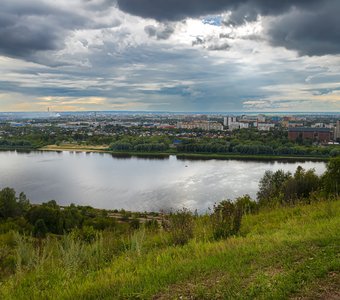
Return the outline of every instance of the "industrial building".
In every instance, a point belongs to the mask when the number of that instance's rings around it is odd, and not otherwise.
[[[331,129],[327,128],[314,128],[299,127],[295,128],[289,128],[288,131],[288,136],[289,140],[294,141],[298,139],[306,140],[307,139],[320,142],[321,143],[328,143],[331,139],[331,133],[332,133]]]

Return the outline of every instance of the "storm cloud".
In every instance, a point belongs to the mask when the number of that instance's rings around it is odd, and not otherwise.
[[[262,15],[273,15],[280,14],[288,10],[292,7],[310,7],[321,1],[317,0],[287,0],[283,1],[261,0],[216,0],[212,1],[200,0],[188,0],[184,1],[180,0],[166,0],[162,1],[156,0],[118,0],[118,4],[120,9],[126,12],[146,18],[152,18],[159,21],[172,20],[180,20],[189,17],[198,17],[206,15],[220,13],[224,11],[236,11],[240,8],[245,12],[256,12]],[[248,11],[244,8],[248,7]]]
[[[12,57],[28,58],[38,51],[42,51],[63,49],[65,37],[70,30],[101,27],[102,25],[89,18],[90,14],[86,14],[86,9],[91,9],[92,5],[75,5],[73,10],[66,7],[63,8],[56,4],[50,4],[46,1],[40,0],[23,1],[17,0],[1,0],[0,25],[0,54]],[[112,20],[112,26],[120,25],[116,20]]]
[[[340,23],[339,19],[340,9],[340,2],[336,0],[327,0],[323,1],[315,0],[291,0],[283,1],[261,0],[218,0],[214,1],[198,0],[189,0],[185,1],[177,0],[167,0],[163,1],[153,0],[118,0],[119,8],[124,11],[145,18],[152,18],[161,22],[180,20],[190,17],[195,18],[213,14],[219,14],[225,12],[230,12],[228,19],[222,22],[228,26],[237,26],[247,22],[255,21],[260,16],[276,16],[272,22],[266,22],[267,26],[266,30],[270,43],[275,46],[282,46],[288,49],[297,50],[300,55],[317,55],[336,54],[340,53]]]
[[[339,17],[340,13],[340,1],[334,0],[332,1],[323,1],[324,5],[320,6],[317,10],[311,11],[306,11],[295,9],[281,16],[271,19],[266,26],[268,35],[271,44],[275,46],[279,46],[298,51],[300,55],[313,55],[318,56],[326,54],[340,54],[340,21]]]

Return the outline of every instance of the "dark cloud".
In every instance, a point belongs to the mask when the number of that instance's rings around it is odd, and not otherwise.
[[[212,51],[223,51],[228,50],[230,49],[230,45],[226,42],[218,39],[214,39],[214,37],[212,36],[207,37],[207,39],[205,39],[199,36],[197,36],[192,42],[192,46],[202,46],[202,47]]]
[[[228,50],[230,49],[230,45],[227,43],[222,43],[218,44],[213,44],[208,46],[208,50],[217,51],[221,51]]]
[[[60,49],[64,47],[64,40],[69,30],[102,27],[101,25],[94,22],[90,19],[76,12],[60,8],[57,6],[50,5],[40,0],[23,1],[15,0],[1,0],[0,25],[0,53],[6,56],[23,58],[29,60],[34,58],[34,54],[38,51],[55,50]],[[119,26],[118,20],[112,20],[112,26]]]
[[[254,21],[260,16],[275,16],[274,20],[267,24],[267,34],[272,45],[277,46],[282,46],[288,49],[297,50],[300,55],[315,55],[336,54],[340,53],[340,23],[339,19],[340,9],[340,1],[336,0],[286,0],[282,1],[264,0],[217,0],[213,1],[199,0],[166,0],[162,1],[156,0],[118,0],[118,4],[120,9],[126,12],[146,18],[152,18],[161,22],[179,20],[189,17],[198,17],[230,11],[231,13],[228,19],[221,22],[228,26],[237,26],[246,22]],[[193,44],[198,44],[198,41],[194,41]]]
[[[41,50],[48,50],[57,49],[61,44],[59,44],[59,34],[52,25],[45,24],[46,20],[36,20],[35,24],[29,24],[27,19],[22,18],[16,22],[12,22],[0,27],[0,53],[7,56],[18,57],[23,57],[31,55],[33,52]]]
[[[212,1],[202,0],[165,0],[161,1],[157,0],[118,0],[118,4],[120,9],[126,12],[146,18],[152,18],[160,21],[171,20],[180,20],[189,17],[197,17],[211,14],[220,13],[224,11],[229,10],[235,14],[239,8],[243,13],[243,15],[249,15],[260,14],[264,15],[279,14],[288,10],[292,7],[302,7],[311,6],[320,1],[318,0],[285,0],[281,1],[265,0],[216,0]]]
[[[164,1],[154,0],[119,0],[118,3],[120,9],[131,14],[137,15],[146,18],[152,18],[161,21],[171,20],[176,21],[183,19],[190,16],[195,17],[212,13],[217,13],[222,9],[226,7],[225,0],[217,0],[213,1],[199,0],[200,1],[192,0],[188,0],[184,1],[180,0],[168,0]]]
[[[194,41],[192,41],[192,46],[200,45],[204,45],[205,41],[204,38],[200,37],[196,37]]]
[[[334,0],[336,1],[329,1],[324,5],[315,11],[310,11],[294,10],[284,15],[270,21],[267,25],[267,31],[271,44],[275,46],[281,46],[288,49],[297,50],[300,55],[318,56],[328,54],[340,54],[340,21],[339,17],[340,13],[340,1]]]
[[[151,37],[155,37],[159,40],[165,40],[169,38],[172,34],[174,31],[174,26],[173,26],[169,24],[165,24],[165,25],[156,26],[152,25],[145,26],[144,31]]]

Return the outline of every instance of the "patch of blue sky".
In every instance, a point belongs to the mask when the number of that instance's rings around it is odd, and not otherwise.
[[[222,17],[219,15],[215,15],[211,16],[208,16],[202,19],[202,23],[211,25],[216,26],[221,26],[222,24]]]

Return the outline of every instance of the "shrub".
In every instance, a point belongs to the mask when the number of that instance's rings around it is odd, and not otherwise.
[[[193,217],[192,213],[188,210],[184,208],[176,212],[169,215],[168,223],[167,226],[170,233],[172,243],[175,245],[183,245],[187,243],[193,236],[193,227],[194,229]]]
[[[155,219],[150,219],[152,220],[147,220],[144,224],[145,228],[149,229],[150,230],[157,230],[159,227],[158,221]]]
[[[74,238],[84,242],[91,243],[95,240],[97,236],[97,232],[95,230],[92,226],[84,226],[80,229],[77,228],[72,231],[72,236],[73,234]]]
[[[38,219],[35,224],[33,230],[33,235],[36,237],[41,238],[45,238],[48,231],[48,230],[45,223],[43,219]]]
[[[229,200],[225,200],[214,206],[214,210],[212,215],[211,215],[213,231],[213,235],[214,239],[226,238],[239,232],[241,226],[242,214],[242,208]]]
[[[140,226],[140,221],[138,219],[134,218],[133,220],[132,218],[129,222],[130,228],[133,229],[138,229]]]
[[[251,214],[256,213],[258,210],[258,205],[256,201],[252,200],[250,196],[247,194],[245,195],[237,198],[235,202],[236,206],[242,211],[242,215]]]

